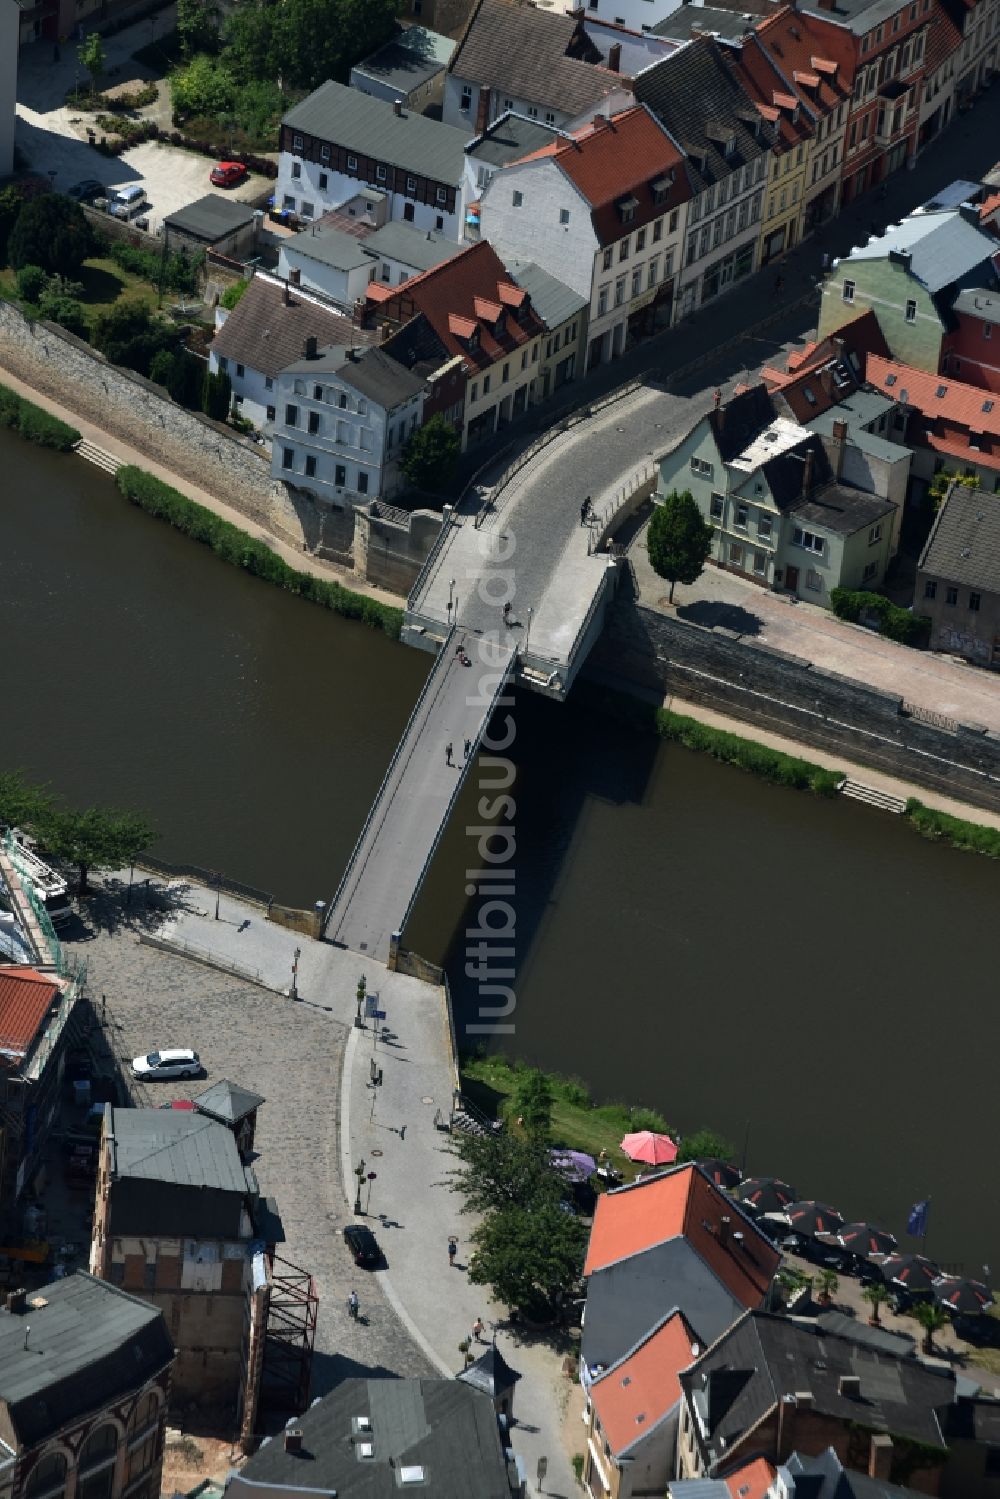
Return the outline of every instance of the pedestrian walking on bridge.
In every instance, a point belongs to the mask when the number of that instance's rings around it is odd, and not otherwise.
[[[446,746],[445,751],[446,761],[446,765],[451,766],[453,762],[452,758],[453,754],[453,745],[451,741],[449,741]]]
[[[471,740],[467,737],[464,741],[464,745],[463,752],[465,761],[469,759],[472,747]]]
[[[450,1267],[454,1267],[457,1251],[457,1239],[451,1236],[448,1241],[448,1258]]]

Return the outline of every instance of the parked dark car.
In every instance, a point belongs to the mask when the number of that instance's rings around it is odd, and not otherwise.
[[[81,202],[88,202],[96,198],[106,196],[107,192],[106,186],[96,179],[84,179],[68,189],[67,196]]]
[[[381,1265],[383,1256],[374,1234],[367,1226],[359,1224],[348,1224],[343,1231],[344,1239],[357,1265],[364,1267],[375,1267]]]

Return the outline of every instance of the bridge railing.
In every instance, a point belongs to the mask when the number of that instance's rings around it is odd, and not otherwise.
[[[404,929],[445,829],[449,823],[452,812],[465,778],[464,774],[455,778],[453,789],[443,816],[439,824],[429,851],[411,892],[408,903],[399,924],[400,932]],[[500,676],[482,720],[484,728],[488,724],[498,701],[512,673],[517,653],[512,650],[509,655],[506,667]],[[471,765],[475,754],[470,752],[466,765]],[[480,736],[476,740],[477,748]]]
[[[443,518],[441,528],[411,589],[406,602],[406,613],[418,613],[418,604],[430,581],[433,572],[436,568],[446,540],[457,523],[453,510],[449,508]]]
[[[435,679],[438,667],[444,663],[447,670],[448,652],[455,627],[451,626],[445,640],[443,649],[432,668],[414,705],[367,816],[330,905],[324,927],[324,936],[328,932],[338,904],[351,876],[361,848],[380,804],[383,794],[396,766],[415,720],[418,715],[433,684],[436,691]]]

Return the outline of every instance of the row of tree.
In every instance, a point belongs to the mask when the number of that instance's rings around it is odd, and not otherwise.
[[[132,864],[138,855],[157,839],[158,833],[145,818],[133,812],[96,806],[76,810],[56,799],[46,787],[29,782],[20,771],[0,772],[0,826],[17,827],[33,835],[46,856],[73,865],[77,869],[80,893],[87,893],[90,871],[120,869]]]

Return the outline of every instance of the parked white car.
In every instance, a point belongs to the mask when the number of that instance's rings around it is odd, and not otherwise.
[[[162,1049],[133,1059],[131,1065],[132,1075],[145,1081],[199,1076],[202,1072],[202,1065],[196,1051],[185,1049]]]

